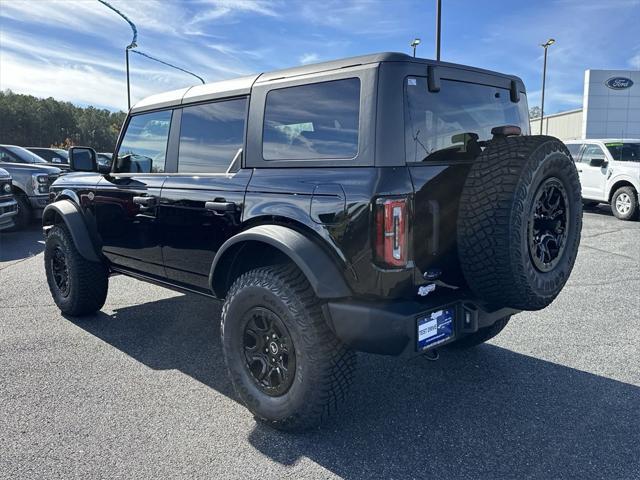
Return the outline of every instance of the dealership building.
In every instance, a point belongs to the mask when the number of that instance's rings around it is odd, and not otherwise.
[[[583,108],[567,111],[545,116],[543,120],[543,134],[551,135],[564,140],[595,138],[640,138],[640,71],[618,70],[586,70],[584,80]],[[541,118],[531,120],[531,134],[539,134]]]

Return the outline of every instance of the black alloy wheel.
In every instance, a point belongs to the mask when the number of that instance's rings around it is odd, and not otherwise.
[[[553,270],[562,257],[565,247],[568,233],[569,203],[564,185],[558,178],[552,177],[547,179],[539,186],[534,198],[532,205],[528,228],[529,252],[534,266],[541,272],[547,272]]]
[[[69,268],[66,255],[62,248],[60,246],[56,246],[51,257],[51,271],[54,283],[62,296],[67,297],[70,291],[69,284]]]
[[[58,224],[51,227],[46,235],[44,254],[45,271],[48,285],[52,296],[57,306],[65,315],[80,316],[94,313],[103,306],[107,296],[109,272],[105,264],[88,260],[79,253],[70,234],[65,225]]]
[[[244,318],[243,348],[245,360],[245,366],[248,372],[260,390],[270,396],[280,396],[288,391],[295,377],[296,365],[295,349],[290,335],[286,327],[278,315],[265,307],[254,307],[246,312]]]

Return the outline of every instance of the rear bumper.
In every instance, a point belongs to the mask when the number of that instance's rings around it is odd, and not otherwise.
[[[10,200],[4,199],[0,200],[0,231],[10,228],[14,225],[14,216],[18,214],[17,206],[17,202],[12,198],[8,199]]]
[[[386,355],[403,356],[417,355],[426,351],[417,349],[418,324],[418,319],[431,312],[446,308],[453,308],[455,312],[454,335],[447,343],[491,325],[501,318],[518,313],[518,310],[506,308],[490,310],[473,300],[458,296],[441,296],[430,300],[418,301],[405,300],[384,302],[376,302],[357,300],[336,301],[325,304],[323,308],[330,327],[339,339],[355,350]]]

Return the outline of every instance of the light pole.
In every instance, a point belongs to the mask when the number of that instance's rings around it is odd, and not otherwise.
[[[436,60],[440,62],[441,40],[441,0],[437,0],[436,3]]]
[[[135,24],[125,15],[117,9],[104,0],[96,0],[107,7],[116,13],[124,19],[130,26],[132,30],[133,35],[131,43],[125,48],[126,64],[127,91],[128,107],[129,111],[131,107],[130,88],[129,59],[129,50],[137,47],[137,30]]]
[[[413,49],[413,56],[415,59],[416,55],[416,48],[421,42],[422,41],[418,38],[415,38],[410,44],[410,45]]]
[[[549,38],[546,43],[539,45],[544,48],[543,78],[542,84],[541,107],[540,130],[540,135],[544,134],[543,133],[544,109],[545,90],[546,78],[547,53],[548,47],[555,43],[555,39]]]

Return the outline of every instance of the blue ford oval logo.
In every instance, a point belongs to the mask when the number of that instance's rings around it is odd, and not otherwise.
[[[633,85],[634,82],[631,79],[623,77],[612,77],[605,81],[605,84],[608,88],[616,90],[621,90],[629,88]]]

